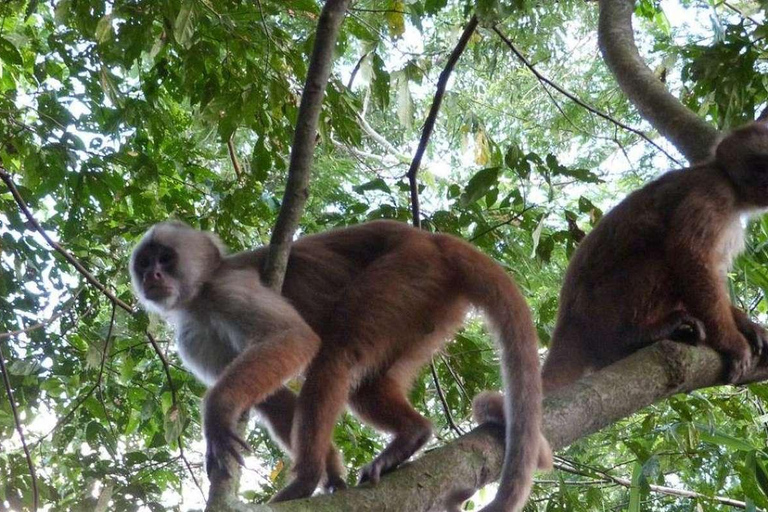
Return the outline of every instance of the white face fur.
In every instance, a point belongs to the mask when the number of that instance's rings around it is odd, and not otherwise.
[[[130,261],[130,271],[133,288],[144,308],[153,312],[164,314],[180,307],[187,301],[195,297],[204,281],[217,266],[224,251],[224,247],[215,235],[193,229],[183,224],[166,222],[155,225],[144,235],[132,253]],[[147,256],[142,252],[146,251],[150,257],[150,261],[155,264],[158,250],[164,250],[173,254],[172,261],[163,270],[163,293],[152,293],[156,297],[149,298],[145,286],[143,270],[137,267],[137,258]]]

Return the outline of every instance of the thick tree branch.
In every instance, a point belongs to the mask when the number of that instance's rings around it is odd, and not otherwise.
[[[314,45],[299,109],[290,158],[287,182],[279,215],[270,241],[264,276],[266,284],[277,291],[281,289],[292,239],[303,211],[308,195],[308,187],[319,118],[324,95],[331,71],[333,51],[340,27],[351,0],[327,0],[320,15],[316,32]]]
[[[562,448],[657,401],[679,393],[721,384],[724,366],[720,356],[711,349],[664,341],[644,349],[546,398],[544,406],[544,431],[554,450]],[[247,506],[241,510],[293,512],[352,511],[379,511],[383,502],[388,504],[388,510],[409,512],[438,510],[443,505],[446,494],[469,488],[479,488],[498,478],[504,454],[503,429],[489,425],[483,425],[443,447],[431,451],[383,478],[377,487],[364,486],[330,495],[272,505]],[[745,378],[743,383],[768,379],[768,365],[753,369]]]
[[[623,91],[645,119],[676,147],[690,162],[695,163],[707,159],[718,136],[718,131],[686,107],[666,89],[664,85],[652,72],[641,57],[635,44],[632,23],[632,16],[635,4],[634,0],[599,0],[600,12],[598,34],[599,45],[605,62]]]
[[[420,227],[420,211],[418,189],[416,178],[420,165],[435,124],[436,120],[445,92],[448,80],[456,63],[463,52],[470,38],[478,25],[477,17],[473,15],[467,24],[456,46],[450,55],[444,69],[440,74],[432,104],[422,130],[420,140],[407,174],[409,181],[413,222],[414,226]]]

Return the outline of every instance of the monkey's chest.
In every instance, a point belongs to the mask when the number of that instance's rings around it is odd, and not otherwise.
[[[239,352],[242,336],[229,325],[206,316],[201,318],[189,319],[177,328],[176,339],[178,352],[183,362],[195,375],[199,379],[209,385],[213,383],[226,365],[234,359]]]
[[[726,274],[730,268],[734,259],[743,251],[745,244],[745,240],[744,236],[746,219],[739,215],[735,215],[726,226],[721,235],[716,246],[717,247],[716,256],[716,262],[718,270],[722,275]]]

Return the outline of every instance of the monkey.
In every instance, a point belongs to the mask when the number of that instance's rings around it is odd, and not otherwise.
[[[758,121],[730,133],[716,145],[711,160],[687,168],[670,171],[629,195],[600,220],[577,248],[567,268],[560,296],[559,311],[542,374],[545,395],[572,383],[587,372],[600,369],[648,345],[665,338],[692,343],[703,343],[722,354],[726,361],[725,380],[731,383],[739,381],[756,360],[765,359],[768,336],[765,329],[731,304],[726,287],[726,273],[736,255],[744,249],[745,219],[768,208],[768,124]]]
[[[273,408],[292,409],[292,429],[272,427],[294,460],[293,480],[273,497],[273,503],[312,495],[325,472],[328,478],[339,479],[338,457],[331,443],[332,428],[347,403],[359,419],[394,437],[381,453],[360,471],[359,483],[377,483],[381,476],[394,469],[418,451],[432,437],[432,425],[408,403],[407,393],[418,371],[462,323],[469,306],[478,306],[485,314],[499,341],[506,394],[504,405],[506,450],[498,493],[485,511],[519,511],[527,500],[538,459],[551,451],[541,432],[541,390],[537,336],[527,304],[515,284],[497,263],[464,241],[446,234],[434,234],[393,221],[380,220],[301,237],[291,247],[283,288],[279,295],[261,283],[267,246],[229,255],[217,237],[175,221],[154,225],[135,246],[130,263],[131,281],[141,304],[150,311],[159,312],[175,328],[177,348],[185,365],[209,387],[203,402],[203,430],[207,442],[206,465],[209,472],[223,468],[224,457],[233,456],[240,462],[237,445],[248,447],[234,432],[236,420],[252,406],[262,410]],[[285,394],[284,381],[301,374],[305,379],[295,404],[274,397]]]

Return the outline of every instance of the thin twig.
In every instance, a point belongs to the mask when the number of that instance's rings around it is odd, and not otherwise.
[[[357,74],[365,58],[372,53],[372,49],[371,51],[365,52],[358,60],[356,64],[353,69],[347,84],[347,89],[351,89]]]
[[[455,422],[442,390],[435,368],[434,361],[430,361],[430,369],[434,384],[435,384],[436,390],[450,428],[459,435],[463,435],[464,433]]]
[[[726,1],[725,0],[722,4],[731,10],[735,12],[745,19],[749,21],[758,26],[762,25],[760,22],[746,14],[743,11]]]
[[[456,372],[443,352],[440,355],[441,360],[446,367],[459,388],[466,401],[471,401],[472,398],[467,391],[460,377]]]
[[[590,112],[632,133],[636,134],[658,150],[678,166],[683,165],[640,130],[631,127],[619,121],[607,114],[589,105],[540,73],[501,31],[496,27],[491,28],[503,41],[517,57],[534,75],[541,83],[550,86],[569,99]]]
[[[499,228],[509,224],[515,221],[520,219],[524,214],[536,206],[528,206],[519,212],[514,214],[506,220],[502,222],[496,224],[483,231],[473,237],[468,241],[472,242],[481,237]]]
[[[21,444],[24,452],[28,467],[30,472],[33,496],[33,511],[37,511],[39,498],[38,491],[36,473],[35,467],[31,457],[30,451],[25,439],[20,420],[14,399],[13,392],[11,386],[10,381],[4,361],[5,357],[0,344],[0,373],[2,373],[4,386],[9,402],[14,420],[15,427],[20,438]]]
[[[420,209],[418,191],[417,174],[424,154],[435,124],[450,74],[475,30],[478,24],[477,17],[473,15],[467,24],[456,46],[450,55],[445,67],[440,74],[432,104],[422,130],[420,140],[407,174],[411,197],[411,207],[414,226],[420,227]]]
[[[746,509],[746,503],[742,501],[733,499],[728,497],[712,496],[706,495],[698,492],[651,484],[649,484],[649,489],[654,492],[667,495],[685,498],[707,500],[737,508]],[[603,478],[602,481],[609,482],[628,488],[632,487],[632,482],[628,479],[613,476],[602,471],[596,470]],[[564,464],[555,462],[552,466],[556,469],[569,473],[594,479],[594,475],[579,470]]]
[[[235,173],[238,181],[242,179],[242,173],[240,164],[237,157],[233,141],[234,135],[234,131],[227,142],[228,153]]]
[[[115,433],[112,426],[112,423],[108,414],[106,404],[103,397],[102,378],[109,350],[109,346],[115,321],[116,308],[116,304],[112,301],[111,315],[110,322],[106,336],[100,364],[99,374],[97,380],[98,391],[97,395],[103,409],[106,420],[113,437],[117,441]]]
[[[411,160],[408,156],[401,152],[383,136],[376,131],[361,114],[357,114],[358,123],[365,133],[381,146],[385,149],[401,163],[407,163]]]
[[[178,404],[176,392],[172,379],[170,371],[170,364],[159,346],[153,335],[147,331],[146,335],[149,341],[152,345],[155,351],[161,360],[171,393],[172,401],[172,407],[178,409],[179,405]],[[183,440],[180,432],[177,440],[179,447],[180,456],[189,472],[194,483],[203,497],[204,501],[207,501],[206,496],[194,473],[190,464],[184,452]]]
[[[42,227],[36,220],[20,194],[7,170],[0,166],[0,179],[4,181],[15,200],[17,204],[24,214],[28,221],[53,249],[59,253],[90,283],[106,296],[113,302],[126,311],[133,314],[133,308],[118,298],[113,294],[101,283],[76,259],[65,249],[56,242],[52,240]]]

